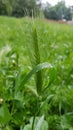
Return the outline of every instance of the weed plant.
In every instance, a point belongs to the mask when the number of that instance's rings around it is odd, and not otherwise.
[[[44,20],[36,19],[34,21],[35,25],[33,27],[32,22],[32,20],[28,18],[22,19],[9,18],[5,17],[0,17],[0,29],[1,33],[0,40],[0,92],[0,129],[3,130],[73,130],[73,42],[72,44],[73,38],[73,27],[72,27],[68,25],[63,25],[56,23],[48,23],[48,22]]]

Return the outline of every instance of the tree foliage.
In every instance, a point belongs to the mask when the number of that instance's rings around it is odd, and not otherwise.
[[[14,16],[17,17],[29,16],[33,16],[36,17],[34,16],[39,16],[41,11],[41,6],[42,8],[40,0],[0,0],[0,15]],[[44,16],[49,19],[60,20],[64,19],[69,20],[73,19],[72,18],[71,10],[70,7],[66,7],[65,2],[66,1],[62,1],[58,2],[55,6],[52,6],[48,3],[46,3],[46,5],[43,10]]]
[[[40,0],[0,0],[0,15],[8,15],[13,16],[20,17],[28,15],[28,16],[32,16],[32,11],[34,16],[39,14],[40,9],[39,11],[40,4]]]
[[[71,10],[70,7],[66,7],[65,2],[66,1],[62,1],[58,2],[55,6],[50,6],[50,4],[46,4],[44,11],[44,13],[45,17],[49,19],[60,20],[64,19],[69,20],[73,19],[72,18]]]

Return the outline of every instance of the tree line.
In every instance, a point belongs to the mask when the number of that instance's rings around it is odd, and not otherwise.
[[[17,17],[32,16],[32,14],[35,18],[36,17],[40,15],[40,12],[43,12],[41,13],[45,16],[44,17],[48,19],[59,20],[65,19],[66,20],[71,20],[72,18],[72,12],[71,7],[66,7],[65,1],[63,0],[59,2],[54,6],[50,5],[52,4],[47,3],[44,5],[42,4],[40,0],[0,0],[0,15],[14,16]]]
[[[18,17],[22,17],[28,15],[28,16],[32,16],[32,12],[34,16],[37,16],[39,14],[40,8],[40,0],[0,0],[0,15],[5,15]]]
[[[44,14],[46,18],[56,20],[64,20],[62,19],[67,20],[71,20],[72,18],[72,12],[71,7],[67,7],[64,0],[59,2],[54,6],[52,6],[48,3],[45,5],[44,10]]]

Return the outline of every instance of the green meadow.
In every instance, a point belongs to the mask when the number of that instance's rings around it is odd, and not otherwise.
[[[54,22],[43,19],[32,19],[27,17],[18,19],[16,18],[4,17],[0,17],[0,129],[3,130],[73,130],[73,26],[71,25]]]

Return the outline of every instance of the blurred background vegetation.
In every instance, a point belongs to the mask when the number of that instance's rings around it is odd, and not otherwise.
[[[44,4],[40,1],[42,0],[0,0],[0,15],[4,15],[18,17],[30,16],[30,17],[32,16],[36,17],[43,16],[48,19],[59,20],[72,20],[72,7],[67,7],[64,0],[63,0],[59,2],[55,5],[53,6],[49,3]]]

